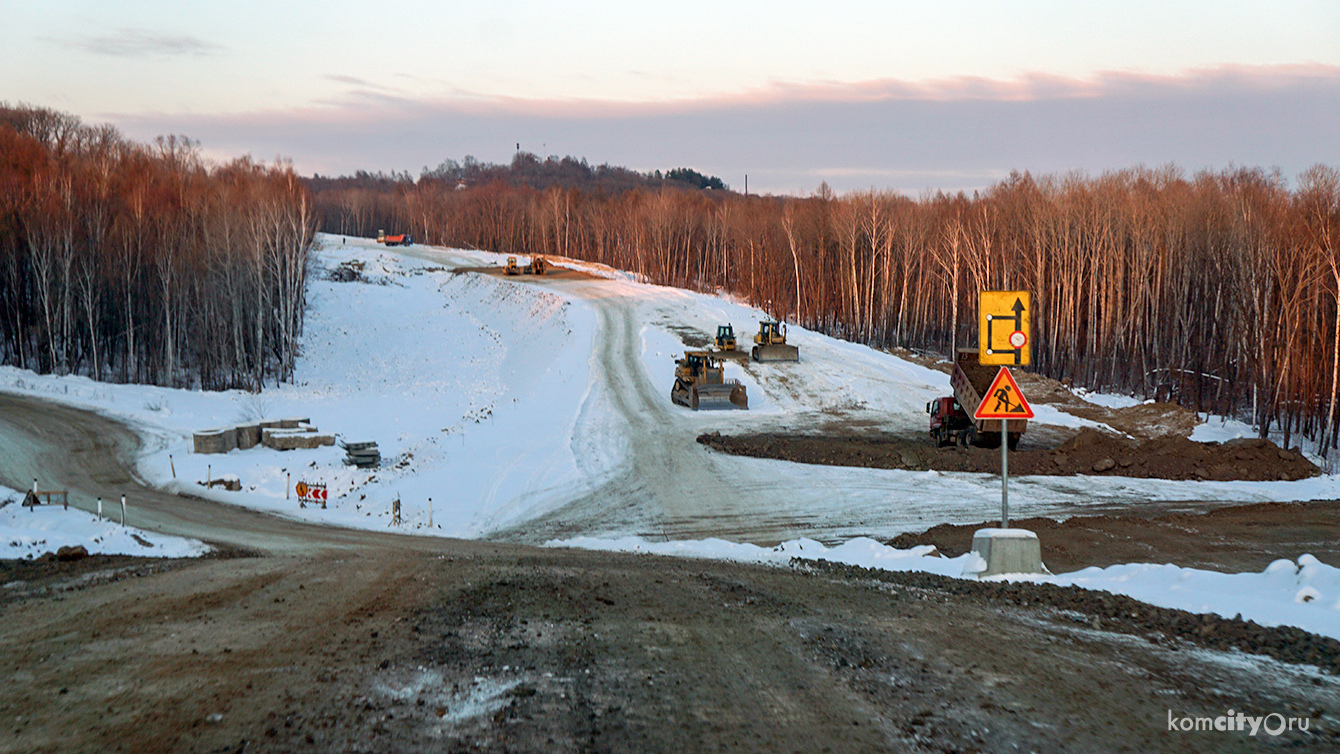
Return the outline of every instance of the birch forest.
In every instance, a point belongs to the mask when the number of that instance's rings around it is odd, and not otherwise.
[[[583,163],[520,154],[521,171],[475,169],[473,176],[433,170],[412,181],[407,174],[314,182],[322,227],[335,233],[372,237],[378,229],[410,233],[428,243],[520,254],[552,254],[601,263],[640,274],[652,282],[696,290],[729,292],[791,322],[868,345],[949,356],[956,347],[976,345],[977,294],[983,290],[1029,290],[1032,294],[1033,370],[1075,385],[1177,402],[1196,411],[1236,416],[1252,422],[1261,434],[1280,433],[1286,446],[1306,441],[1326,454],[1337,441],[1337,382],[1340,378],[1340,172],[1319,164],[1291,181],[1273,172],[1247,168],[1187,175],[1175,167],[1137,168],[1094,176],[1016,174],[974,195],[935,193],[912,198],[891,192],[867,191],[837,196],[825,186],[809,197],[758,196],[664,184],[612,190],[582,180]]]
[[[307,259],[317,222],[310,191],[288,166],[264,166],[245,158],[218,165],[205,164],[190,139],[163,136],[149,146],[129,142],[110,126],[87,127],[74,117],[50,110],[0,104],[0,362],[44,373],[83,374],[100,380],[215,389],[240,388],[259,390],[267,381],[291,379],[303,321]]]

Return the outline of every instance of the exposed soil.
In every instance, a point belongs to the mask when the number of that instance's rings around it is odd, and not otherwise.
[[[1319,469],[1299,453],[1279,448],[1268,440],[1251,438],[1220,443],[1201,443],[1173,435],[1144,439],[1129,439],[1087,428],[1055,447],[1030,449],[1026,441],[1008,455],[1011,475],[1099,475],[1180,480],[1247,481],[1296,480],[1320,474]],[[891,469],[1000,473],[1000,450],[981,448],[937,447],[929,438],[886,435],[801,435],[778,433],[727,435],[715,432],[698,436],[697,441],[721,452],[804,463]]]
[[[1040,585],[982,584],[919,574],[895,574],[822,564],[779,568],[629,555],[467,544],[460,555],[444,540],[440,554],[378,548],[318,556],[216,559],[17,600],[7,605],[0,640],[0,717],[7,729],[0,751],[348,751],[352,752],[479,751],[1251,751],[1267,742],[1241,733],[1191,734],[1167,730],[1167,716],[1215,717],[1232,710],[1309,719],[1309,732],[1288,732],[1268,742],[1318,752],[1340,746],[1340,645],[1304,632],[1153,608],[1123,597]]]
[[[1011,525],[1037,532],[1042,548],[1044,562],[1054,573],[1133,562],[1162,563],[1230,572],[1260,571],[1279,558],[1295,559],[1302,554],[1311,554],[1326,563],[1340,567],[1340,501],[1313,501],[1292,503],[1267,503],[1220,508],[1203,514],[1179,514],[1156,516],[1079,516],[1060,522],[1044,518],[1012,519]],[[999,525],[998,520],[971,525],[940,524],[924,532],[900,534],[887,543],[900,549],[928,543],[950,558],[968,552],[976,529]]]
[[[111,558],[3,564],[0,609],[0,752],[113,751],[159,752],[424,751],[1254,751],[1270,745],[1333,752],[1340,746],[1340,647],[1332,640],[1298,631],[1154,608],[1123,597],[1043,585],[982,583],[807,563],[782,568],[359,532],[316,526],[138,487],[124,462],[136,446],[125,428],[85,412],[0,397],[6,464],[47,468],[85,495],[130,488],[136,523],[265,551],[266,555],[181,561]],[[1053,567],[1085,550],[1085,564],[1151,559],[1245,570],[1273,557],[1334,556],[1312,540],[1340,541],[1331,508],[1312,504],[1175,519],[1103,519],[1042,534],[1044,555]],[[1218,717],[1230,710],[1308,719],[1310,730],[1270,738],[1234,732],[1170,732],[1169,717]],[[601,502],[611,507],[648,494],[653,473],[692,474],[671,463],[681,457],[652,455],[633,485]],[[938,457],[998,456],[998,451],[937,451],[921,438],[901,439]],[[963,531],[927,532],[950,554]],[[1091,451],[1078,442],[1066,459]]]

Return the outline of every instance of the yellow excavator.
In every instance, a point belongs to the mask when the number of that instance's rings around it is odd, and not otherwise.
[[[675,382],[670,395],[673,402],[696,410],[714,408],[730,408],[748,409],[746,387],[737,380],[724,381],[721,356],[709,351],[686,351],[681,359],[676,360]]]
[[[798,347],[786,344],[786,330],[785,325],[771,320],[760,321],[760,330],[754,337],[754,346],[751,352],[753,360],[760,362],[799,361]]]

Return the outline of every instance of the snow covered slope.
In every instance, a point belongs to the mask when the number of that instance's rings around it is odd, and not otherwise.
[[[999,509],[999,478],[989,475],[810,466],[712,453],[694,441],[700,432],[814,428],[841,422],[899,432],[921,432],[926,401],[945,392],[945,375],[868,348],[792,327],[788,338],[800,347],[800,364],[728,364],[726,373],[749,387],[750,411],[693,412],[669,403],[673,358],[729,321],[745,341],[764,313],[728,299],[644,284],[620,273],[593,269],[603,278],[515,278],[451,272],[458,267],[503,264],[501,254],[415,247],[393,252],[370,241],[326,236],[315,260],[302,353],[293,384],[267,387],[260,395],[121,386],[0,368],[0,388],[86,406],[130,421],[147,440],[139,473],[154,484],[309,520],[357,527],[388,528],[393,500],[401,501],[403,531],[467,537],[492,536],[536,542],[583,535],[664,539],[715,537],[766,544],[806,537],[831,543],[857,536],[886,536],[939,523],[991,520]],[[1063,516],[1137,506],[1153,511],[1240,502],[1340,497],[1337,478],[1275,483],[1178,482],[1094,477],[1024,477],[1012,480],[1011,503],[1016,516]],[[376,440],[384,458],[380,469],[358,470],[344,465],[340,448],[282,452],[259,448],[220,455],[192,455],[189,436],[195,431],[261,417],[303,417],[348,441]],[[291,491],[297,481],[328,485],[328,509],[300,508]],[[239,477],[241,492],[206,489],[198,483],[225,475]],[[1083,421],[1040,405],[1039,422],[1076,426]],[[362,270],[354,282],[336,282],[329,273],[342,266]]]

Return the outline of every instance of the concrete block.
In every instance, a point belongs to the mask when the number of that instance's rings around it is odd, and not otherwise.
[[[1002,574],[1041,574],[1047,572],[1041,561],[1040,544],[1036,534],[1030,530],[1016,529],[987,528],[978,530],[974,533],[971,556],[964,568],[963,574],[980,578]]]
[[[235,426],[236,442],[236,447],[241,450],[251,449],[261,442],[261,428],[259,423],[246,423]]]
[[[235,427],[218,428],[194,433],[193,438],[193,452],[203,454],[226,453],[237,447]]]
[[[321,434],[307,429],[263,429],[262,434],[262,443],[267,447],[279,450],[310,449],[325,446],[333,446],[335,442],[334,436]]]

